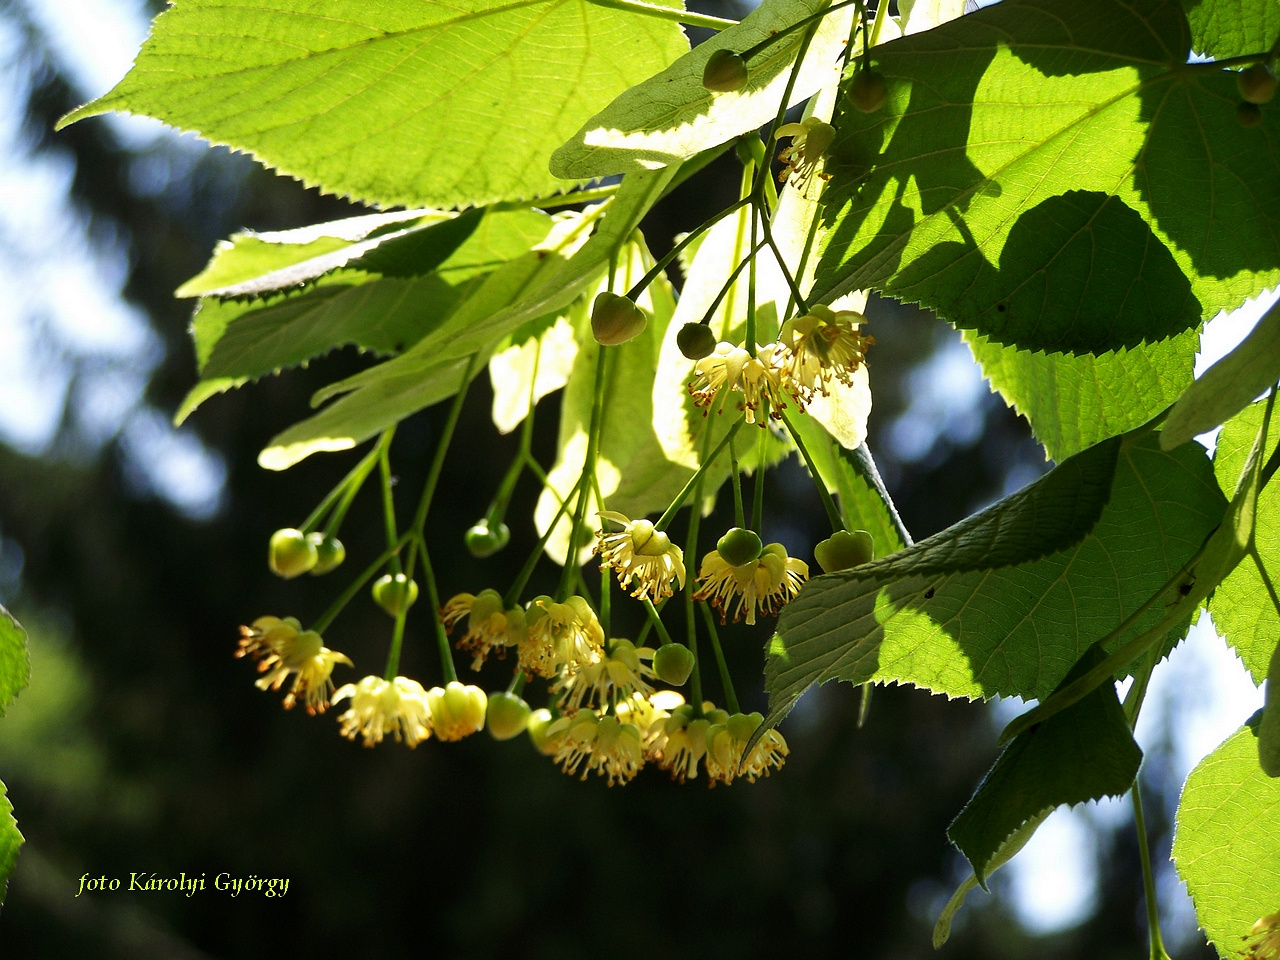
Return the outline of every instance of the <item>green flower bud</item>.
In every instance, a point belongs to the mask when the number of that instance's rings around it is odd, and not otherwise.
[[[696,361],[710,355],[715,349],[717,341],[715,336],[707,325],[694,322],[690,322],[683,325],[678,332],[676,338],[678,347],[682,355],[688,359]]]
[[[1264,104],[1270,102],[1276,92],[1278,84],[1277,79],[1264,64],[1259,63],[1251,66],[1240,72],[1237,76],[1237,83],[1241,97],[1246,102],[1254,104]]]
[[[487,718],[486,723],[488,731],[493,738],[500,741],[513,738],[526,731],[532,712],[530,706],[518,695],[507,692],[492,693],[488,698]]]
[[[739,54],[727,49],[718,49],[713,52],[705,64],[702,80],[702,84],[705,88],[714,92],[733,92],[739,90],[746,84],[748,77],[748,69],[745,61]]]
[[[550,710],[545,707],[532,711],[528,719],[527,730],[529,737],[535,748],[544,755],[551,756],[557,752],[557,740],[548,736],[548,728],[554,723]]]
[[[863,530],[855,531],[838,531],[829,538],[818,543],[813,550],[815,558],[826,574],[860,565],[868,562],[874,558],[874,544],[870,532]]]
[[[285,528],[276,531],[270,538],[268,563],[272,572],[285,579],[291,579],[311,570],[318,562],[317,547],[300,531],[293,528]]]
[[[740,566],[758,559],[762,551],[762,543],[758,534],[749,529],[734,527],[718,540],[717,551],[722,559],[732,566]]]
[[[341,541],[337,539],[318,532],[307,534],[307,540],[315,546],[317,553],[317,562],[309,571],[312,575],[319,576],[334,570],[344,562],[346,554],[345,548]]]
[[[883,75],[876,71],[860,70],[853,78],[846,92],[846,97],[853,107],[862,113],[873,113],[882,108],[887,98],[887,85]]]
[[[637,337],[644,331],[647,325],[647,318],[643,310],[628,298],[606,291],[600,293],[594,301],[591,318],[591,325],[594,338],[603,345],[619,345]]]
[[[374,583],[371,591],[374,601],[392,617],[397,617],[416,602],[419,590],[415,581],[410,580],[404,573],[393,575],[388,574],[382,576]]]
[[[730,716],[726,709],[719,708],[714,708],[704,713],[704,719],[711,724],[726,724]]]
[[[1247,129],[1258,126],[1262,120],[1262,114],[1261,109],[1257,104],[1247,101],[1243,101],[1237,106],[1236,115],[1240,126]]]
[[[686,645],[674,642],[660,646],[653,657],[653,668],[657,677],[664,682],[674,686],[683,686],[691,674],[695,664],[695,656]]]
[[[508,526],[504,523],[499,521],[496,525],[491,527],[487,519],[482,519],[467,530],[464,536],[464,541],[468,550],[474,557],[484,559],[502,550],[510,540],[510,532]]]

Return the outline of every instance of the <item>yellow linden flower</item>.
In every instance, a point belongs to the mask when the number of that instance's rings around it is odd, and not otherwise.
[[[499,658],[505,658],[506,647],[518,645],[525,632],[525,613],[519,606],[504,612],[502,598],[496,590],[486,589],[478,595],[463,593],[451,598],[441,610],[441,617],[447,631],[465,616],[468,620],[467,631],[457,643],[457,648],[474,654],[471,666],[473,670],[480,670],[490,654],[495,652]]]
[[[551,692],[560,697],[559,706],[564,713],[572,713],[584,707],[604,708],[611,702],[623,701],[635,694],[646,698],[654,690],[646,681],[654,676],[653,669],[641,660],[652,660],[654,651],[648,647],[636,648],[631,641],[624,639],[612,639],[609,645],[609,653],[589,662],[563,671],[558,679],[551,687]]]
[[[780,139],[786,137],[792,138],[791,144],[779,152],[778,158],[784,165],[778,176],[779,183],[786,183],[791,176],[795,174],[795,187],[805,189],[816,174],[822,179],[830,179],[829,175],[819,171],[818,167],[835,138],[835,130],[833,126],[814,117],[810,117],[799,123],[787,123],[778,128],[776,137]]]
[[[646,739],[646,757],[657,762],[660,768],[668,771],[674,780],[683,783],[688,779],[696,778],[699,763],[706,755],[706,732],[712,723],[705,717],[694,718],[692,705],[685,705],[675,708],[658,731],[651,727],[651,736]]]
[[[767,401],[772,416],[780,417],[779,409],[785,405],[779,362],[782,348],[777,342],[760,347],[755,358],[743,347],[721,342],[713,353],[699,360],[695,367],[695,377],[689,388],[695,403],[702,407],[710,406],[721,389],[727,384],[730,390],[740,392],[743,398],[739,405],[748,423],[758,423],[758,408]]]
[[[1252,942],[1250,951],[1245,960],[1280,960],[1280,911],[1257,919],[1245,939]]]
[[[446,683],[445,688],[434,687],[426,693],[426,701],[430,711],[431,727],[441,741],[456,741],[483,729],[488,698],[483,690],[475,685],[464,685],[457,680]]]
[[[636,726],[640,733],[646,756],[653,756],[650,748],[653,741],[663,734],[665,722],[675,710],[684,705],[684,697],[676,690],[660,690],[648,695],[636,693],[618,703],[615,712],[620,721],[630,723]]]
[[[572,717],[562,717],[552,723],[547,732],[548,739],[556,743],[555,761],[571,776],[582,768],[581,779],[585,780],[592,770],[607,778],[608,785],[624,784],[634,777],[645,761],[639,731],[634,724],[619,721],[615,716],[598,717],[589,711],[581,711]]]
[[[526,631],[518,646],[519,664],[526,672],[550,679],[563,667],[576,668],[600,658],[603,653],[604,632],[593,610],[583,598],[574,595],[560,604],[544,596],[533,599],[526,611]]]
[[[380,677],[367,676],[355,684],[347,684],[337,690],[333,698],[334,703],[350,698],[350,706],[339,718],[342,735],[353,740],[359,735],[363,737],[365,747],[372,747],[381,742],[386,734],[391,733],[397,741],[402,740],[411,748],[430,737],[432,731],[430,710],[424,689],[416,681],[400,676],[389,682]]]
[[[600,518],[622,526],[621,532],[605,532],[603,523],[597,549],[601,556],[601,570],[611,567],[616,570],[621,587],[627,588],[633,578],[638,582],[631,596],[638,598],[647,598],[656,603],[672,595],[672,580],[678,580],[681,589],[685,586],[686,574],[682,550],[672,542],[665,532],[656,530],[653,523],[645,519],[632,521],[623,514],[611,511],[600,511]]]
[[[237,657],[250,656],[258,661],[258,671],[264,674],[254,684],[261,690],[279,690],[293,675],[293,680],[283,700],[284,709],[291,709],[301,696],[308,714],[324,713],[334,686],[331,679],[332,668],[339,662],[351,667],[352,662],[344,655],[323,646],[323,639],[316,631],[301,631],[299,622],[293,618],[261,617],[250,626],[242,626]]]
[[[730,784],[740,773],[753,783],[761,776],[768,776],[772,769],[780,769],[789,751],[786,741],[778,731],[771,729],[765,732],[744,761],[743,754],[749,740],[764,719],[760,713],[744,714],[739,713],[731,716],[723,723],[713,724],[706,733],[707,752],[706,765],[710,781]]]
[[[707,600],[720,614],[723,623],[731,606],[737,603],[733,615],[735,621],[745,617],[747,624],[754,624],[757,610],[766,615],[773,615],[783,605],[795,596],[804,580],[808,578],[808,565],[801,560],[789,557],[781,544],[773,543],[764,547],[758,559],[739,566],[729,565],[715,549],[703,558],[699,576],[699,586],[693,597],[698,600]]]
[[[854,372],[865,363],[866,348],[875,342],[873,337],[863,337],[859,332],[860,325],[865,322],[865,317],[853,311],[834,312],[822,305],[815,305],[807,315],[790,318],[783,326],[780,339],[783,348],[780,359],[784,385],[800,402],[808,404],[817,393],[829,395],[829,383],[835,380],[851,387]]]

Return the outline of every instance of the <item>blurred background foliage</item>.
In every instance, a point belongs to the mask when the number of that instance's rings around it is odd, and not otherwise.
[[[186,303],[170,292],[204,265],[215,241],[239,229],[282,229],[352,214],[354,207],[263,171],[245,158],[114,119],[85,122],[52,136],[53,121],[91,95],[47,8],[0,0],[10,168],[52,169],[66,223],[20,217],[22,178],[6,172],[5,282],[28,288],[0,308],[53,379],[41,395],[56,413],[44,434],[22,433],[31,415],[0,390],[10,426],[0,446],[0,596],[31,632],[32,683],[0,725],[0,768],[26,840],[0,924],[0,956],[33,958],[514,957],[929,957],[932,920],[967,868],[944,831],[996,753],[991,711],[906,689],[878,689],[865,728],[856,730],[857,692],[834,685],[812,692],[783,727],[793,749],[787,767],[767,781],[708,791],[701,781],[678,787],[654,769],[619,790],[565,777],[523,739],[499,744],[482,734],[458,744],[364,749],[339,738],[333,714],[313,719],[254,689],[251,665],[233,658],[238,625],[262,614],[316,616],[336,588],[332,578],[280,582],[265,570],[266,539],[275,528],[299,523],[357,455],[319,456],[282,475],[259,470],[254,457],[268,438],[304,414],[312,390],[369,362],[350,350],[211,401],[176,435],[167,420],[195,378]],[[910,308],[873,300],[871,444],[909,529],[920,539],[1025,483],[1046,467],[1024,424],[987,391],[953,330]],[[1097,860],[1096,889],[1080,915],[1052,933],[1023,924],[1013,888],[997,877],[996,896],[973,895],[942,957],[1136,958],[1146,952],[1133,826],[1126,820],[1082,837],[1078,857]],[[533,540],[528,524],[513,523],[512,546],[483,565],[461,550],[463,531],[482,514],[516,444],[488,424],[488,382],[481,377],[469,398],[429,533],[443,554],[443,594],[508,583]],[[127,878],[130,872],[289,877],[286,898],[198,893],[75,895],[82,874]],[[822,509],[794,460],[769,481],[768,534],[806,558],[822,532]],[[56,319],[31,291],[83,286],[80,272],[105,271],[116,307],[82,296],[71,309],[90,332],[114,309],[146,320],[132,346],[103,348]],[[739,176],[726,158],[670,198],[644,225],[655,254],[723,203]],[[380,665],[391,623],[371,602],[356,602],[328,632],[329,644],[350,654],[360,676]],[[402,425],[392,452],[402,491],[420,484],[444,411],[431,409]],[[727,633],[738,689],[760,708],[763,630]],[[380,552],[381,527],[368,489],[342,531],[350,555],[360,562]],[[403,671],[429,685],[439,680],[421,607],[411,617]],[[1168,851],[1168,810],[1179,781],[1157,775],[1150,785],[1157,850]],[[538,408],[537,448],[550,459],[557,415],[555,396]],[[526,479],[509,516],[529,517],[537,491]],[[1184,932],[1180,957],[1208,956],[1201,940]],[[30,235],[53,235],[36,268]],[[725,496],[709,530],[730,525]],[[491,667],[486,686],[505,684],[505,667]]]

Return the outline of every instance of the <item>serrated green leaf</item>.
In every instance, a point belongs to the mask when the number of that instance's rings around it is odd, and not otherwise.
[[[1192,330],[1163,341],[1098,355],[1048,354],[1000,346],[968,330],[962,334],[991,384],[1014,409],[1028,421],[1037,439],[1044,445],[1048,457],[1060,461],[1108,437],[1117,436],[1145,423],[1173,402],[1194,379],[1194,361],[1199,343],[1198,331]]]
[[[876,66],[889,80],[887,107],[873,115],[847,110],[834,118],[839,133],[827,166],[830,228],[814,292],[823,299],[853,288],[873,287],[935,309],[958,326],[1025,349],[1098,353],[1170,337],[1276,283],[1280,274],[1280,116],[1271,110],[1257,128],[1243,129],[1235,118],[1235,75],[1211,64],[1187,65],[1189,28],[1177,0],[1087,0],[1066,4],[1048,0],[1007,0],[941,26],[876,48]]]
[[[673,167],[628,176],[611,199],[580,214],[562,215],[552,235],[530,253],[494,272],[438,327],[402,355],[317,392],[313,405],[347,392],[320,413],[279,434],[259,456],[259,463],[270,469],[285,469],[314,452],[347,449],[412,413],[456,392],[471,354],[489,351],[524,322],[562,312],[602,274],[611,258],[680,171]],[[589,240],[582,242],[590,228],[603,215],[603,220]]]
[[[413,210],[368,215],[327,222],[293,230],[261,233],[248,232],[235,234],[229,240],[220,242],[206,268],[175,291],[177,297],[219,296],[224,297],[261,296],[305,283],[342,266],[382,243],[402,236],[405,231],[412,231],[453,218],[457,214],[435,211]]]
[[[1280,777],[1280,642],[1272,653],[1266,681],[1264,708],[1257,728],[1259,763],[1261,768],[1269,777]]]
[[[366,251],[306,289],[266,301],[235,301],[203,300],[192,325],[203,377],[255,377],[301,362],[348,343],[380,352],[399,352],[440,326],[484,277],[546,238],[553,220],[539,211],[487,212],[475,209],[455,218],[406,232]]]
[[[19,623],[4,607],[0,605],[0,717],[3,717],[5,711],[21,689],[27,685],[30,671],[27,635]]]
[[[740,23],[723,31],[697,47],[663,71],[626,91],[590,120],[552,155],[551,170],[564,178],[586,178],[669,165],[764,125],[775,117],[805,32],[798,29],[750,59],[747,84],[737,92],[715,93],[702,86],[703,69],[712,53],[721,49],[742,52],[817,11],[829,0],[765,0]],[[838,58],[848,39],[855,9],[846,7],[821,21],[793,87],[790,104],[799,103],[839,76]]]
[[[1219,585],[1210,599],[1208,608],[1216,628],[1237,652],[1257,683],[1262,683],[1267,674],[1269,660],[1280,633],[1280,619],[1255,565],[1247,560],[1238,565]],[[1264,415],[1265,402],[1251,406],[1226,423],[1219,435],[1214,457],[1214,470],[1223,489],[1233,489],[1248,457]],[[1259,491],[1256,507],[1254,535],[1256,546],[1273,577],[1280,568],[1280,489],[1273,480]],[[1268,449],[1273,450],[1280,431],[1280,421],[1273,419]]]
[[[1194,903],[1198,923],[1222,957],[1240,957],[1251,929],[1257,919],[1280,911],[1280,780],[1267,777],[1258,764],[1255,717],[1203,760],[1191,773],[1184,787],[1177,814],[1172,857]]]
[[[17,822],[13,815],[13,808],[7,796],[7,790],[3,782],[0,782],[0,906],[4,902],[7,892],[8,882],[16,867],[20,847],[25,841],[17,826]]]
[[[547,172],[547,157],[585,121],[623,91],[658,72],[688,50],[688,42],[676,22],[578,0],[379,0],[185,0],[159,16],[131,71],[110,93],[64,118],[63,124],[112,110],[150,115],[214,142],[249,152],[265,164],[323,189],[384,205],[454,207],[547,195],[570,187]]]
[[[827,489],[837,496],[842,517],[848,529],[864,529],[872,535],[876,556],[883,557],[896,552],[905,546],[889,507],[876,488],[866,478],[867,467],[857,460],[865,454],[865,447],[852,451],[845,449],[820,425],[809,417],[793,417],[793,422]]]
[[[1177,573],[1221,521],[1226,505],[1202,449],[1189,445],[1164,453],[1150,434],[1099,443],[1035,482],[1057,492],[1053,497],[1027,491],[898,554],[851,571],[815,578],[783,609],[765,668],[773,724],[811,684],[828,680],[906,682],[955,697],[1047,696],[1090,645],[1107,635]],[[1160,621],[1163,611],[1153,608],[1112,641],[1114,648]],[[1098,516],[1098,477],[1111,456],[1116,464],[1109,497]],[[983,561],[981,543],[992,544],[990,561]]]
[[[1181,0],[1188,16],[1191,33],[1191,48],[1198,53],[1219,59],[1267,51],[1280,39],[1280,0]]]
[[[1269,310],[1245,339],[1231,352],[1207,369],[1182,395],[1174,405],[1162,427],[1161,443],[1167,449],[1187,441],[1218,426],[1237,414],[1280,379],[1280,304]]]
[[[948,836],[971,862],[978,882],[983,885],[997,852],[1018,829],[1059,807],[1123,794],[1131,787],[1143,757],[1112,685],[1104,685],[1039,725],[1018,735],[1007,745],[974,794],[949,827]],[[1101,650],[1093,648],[1082,657],[1063,682],[1073,680],[1106,657]]]
[[[971,874],[958,887],[942,910],[935,925],[932,937],[932,944],[935,950],[940,949],[950,937],[952,923],[956,914],[963,905],[967,894],[980,885],[976,874]],[[1045,813],[1029,819],[999,846],[996,852],[988,861],[987,872],[988,877],[1020,852],[1049,814]]]

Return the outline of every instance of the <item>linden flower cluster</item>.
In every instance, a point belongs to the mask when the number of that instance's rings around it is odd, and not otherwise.
[[[290,709],[300,697],[308,714],[324,713],[334,689],[331,676],[335,664],[342,663],[350,667],[353,663],[344,655],[326,648],[319,633],[302,629],[299,621],[292,617],[282,618],[264,616],[241,628],[241,639],[235,655],[239,657],[249,656],[258,662],[258,671],[264,674],[255,684],[261,690],[279,690],[292,674],[293,680],[283,700],[285,709]]]
[[[454,681],[427,691],[416,681],[399,675],[390,681],[379,677],[367,676],[355,684],[348,684],[337,690],[333,698],[334,703],[349,699],[351,705],[339,718],[342,735],[353,740],[361,736],[365,747],[377,746],[388,734],[412,748],[433,734],[443,741],[454,741],[479,731],[484,726],[487,700],[485,692],[478,687]]]
[[[780,418],[788,396],[805,408],[818,395],[829,395],[832,382],[852,386],[854,373],[866,363],[866,349],[876,341],[859,333],[866,317],[852,310],[833,311],[824,305],[814,305],[808,313],[789,319],[782,327],[779,341],[761,346],[754,357],[743,346],[720,342],[712,353],[697,361],[689,390],[697,406],[709,408],[723,387],[742,396],[739,406],[748,423],[761,423],[760,409],[767,409],[773,418]]]

